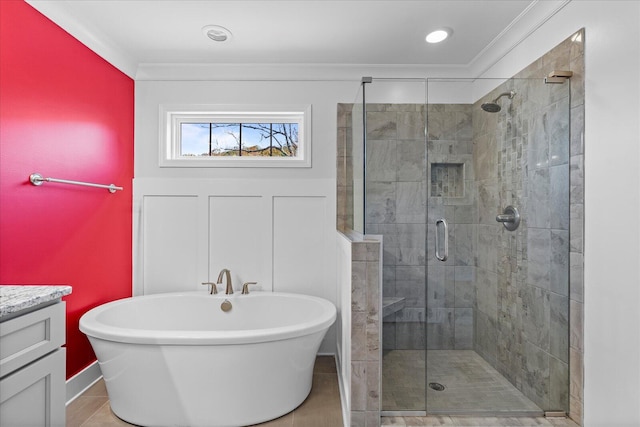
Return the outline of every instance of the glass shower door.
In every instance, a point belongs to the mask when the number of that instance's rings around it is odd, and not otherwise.
[[[426,305],[425,294],[426,260],[426,83],[424,79],[374,79],[366,88],[366,108],[365,213],[365,234],[381,235],[383,239],[383,293],[382,411],[425,411],[425,331]]]
[[[429,100],[427,111],[427,194],[426,369],[426,412],[436,414],[539,414],[543,411],[568,410],[568,318],[569,142],[569,84],[546,84],[541,79],[477,80],[473,82],[435,79],[428,82]],[[466,87],[476,93],[487,93],[472,104],[467,101],[457,102],[454,95]],[[443,259],[445,222],[450,243],[448,257]],[[520,215],[519,227],[514,229],[515,211]]]

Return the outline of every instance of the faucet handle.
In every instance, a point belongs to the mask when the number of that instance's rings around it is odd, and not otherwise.
[[[217,288],[216,283],[212,282],[202,282],[202,285],[209,285],[211,286],[210,290],[210,294],[217,294],[218,292]]]
[[[245,282],[242,287],[242,291],[241,294],[249,294],[249,285],[254,285],[258,283],[256,282]]]

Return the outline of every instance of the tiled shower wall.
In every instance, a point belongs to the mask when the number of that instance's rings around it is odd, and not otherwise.
[[[476,312],[474,342],[476,351],[543,410],[568,410],[568,354],[569,188],[569,84],[559,85],[544,84],[541,79],[507,81],[485,97],[493,99],[503,92],[514,90],[517,94],[513,99],[503,98],[501,113],[487,113],[480,108],[481,99],[474,106],[474,164],[477,175],[478,228],[477,251]],[[523,218],[518,229],[510,232],[494,219],[508,205],[516,206]]]
[[[477,182],[478,215],[475,350],[539,406],[546,410],[567,410],[575,421],[582,421],[582,263],[583,197],[582,154],[583,116],[583,54],[584,32],[572,36],[482,99],[493,99],[501,93],[514,89],[518,94],[511,101],[502,98],[503,112],[492,114],[482,111],[478,100],[473,109],[474,159]],[[521,227],[511,233],[495,222],[495,213],[509,205],[517,206],[523,216]],[[542,84],[543,78],[553,70],[571,70],[575,75],[563,85]]]
[[[583,29],[566,39],[553,49],[519,73],[514,77],[541,79],[554,70],[569,70],[574,73],[569,82],[569,98],[555,99],[550,96],[548,105],[544,106],[547,122],[537,122],[538,128],[529,131],[534,135],[549,134],[548,154],[549,158],[548,191],[545,195],[544,168],[539,167],[532,173],[530,165],[529,176],[535,179],[542,175],[544,179],[542,185],[538,185],[539,192],[530,197],[538,208],[543,207],[545,213],[544,201],[548,202],[551,212],[560,204],[563,212],[568,212],[567,217],[549,218],[549,231],[551,239],[550,261],[546,265],[546,258],[540,259],[541,251],[528,257],[528,280],[535,280],[538,275],[542,284],[546,285],[546,275],[542,268],[549,266],[549,315],[550,321],[548,363],[546,354],[538,350],[534,353],[533,360],[527,358],[527,376],[547,376],[549,382],[530,380],[538,397],[547,398],[541,384],[548,386],[548,396],[550,403],[555,399],[568,399],[568,410],[571,418],[581,423],[582,418],[583,366],[583,254],[584,158],[583,154],[584,124],[584,52],[585,34]],[[568,129],[556,127],[556,131],[567,134],[564,138],[568,145],[556,146],[552,143],[555,136],[548,126],[557,112],[557,108],[569,109],[570,120]],[[529,225],[529,230],[536,229],[534,234],[529,233],[527,244],[537,246],[534,241],[547,231],[538,223]],[[530,162],[544,155],[545,145],[529,147],[528,154]],[[554,388],[554,377],[569,375],[569,390]],[[559,194],[554,184],[559,179],[569,182],[569,194]],[[568,322],[569,326],[568,344],[566,334],[561,337],[554,334],[554,330]],[[565,364],[558,361],[567,358],[569,372],[564,371]],[[568,314],[558,309],[568,303]],[[563,248],[562,254],[554,249],[558,245]],[[568,274],[568,284],[564,285],[565,275]],[[561,276],[557,275],[561,271],[567,271]],[[566,259],[567,248],[569,256],[568,263]],[[568,398],[562,395],[568,392]],[[568,264],[568,270],[563,269]]]
[[[365,233],[383,236],[383,294],[387,302],[391,299],[400,300],[403,308],[386,316],[383,323],[384,349],[472,349],[474,240],[473,209],[473,172],[471,152],[471,114],[469,105],[435,105],[429,107],[430,132],[429,137],[430,158],[427,164],[425,141],[426,106],[413,104],[367,104],[367,141]],[[435,230],[435,220],[441,217],[447,218],[451,236],[456,236],[450,247],[449,260],[445,263],[436,262],[434,255],[434,242],[426,238],[428,228],[430,238]],[[428,215],[426,197],[430,197]],[[425,272],[429,276],[425,290]]]
[[[429,104],[427,117],[428,151],[426,168],[428,179],[428,215],[427,220],[428,234],[426,250],[427,254],[427,322],[426,347],[431,350],[454,349],[473,349],[473,326],[475,298],[475,246],[477,227],[474,222],[476,209],[475,198],[472,133],[472,119],[471,104]],[[437,260],[434,253],[435,249],[436,220],[443,218],[449,223],[449,258],[444,262]]]

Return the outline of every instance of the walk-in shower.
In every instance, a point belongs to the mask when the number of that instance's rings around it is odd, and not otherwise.
[[[383,237],[383,349],[381,410],[387,414],[481,414],[540,415],[546,411],[567,411],[569,390],[568,343],[569,221],[569,84],[547,84],[541,79],[374,79],[363,81],[365,96],[352,109],[353,221],[348,228]],[[505,227],[515,221],[518,212],[519,227]]]

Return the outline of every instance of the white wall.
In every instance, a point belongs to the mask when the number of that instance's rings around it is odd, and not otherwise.
[[[585,288],[584,424],[588,427],[640,426],[640,231],[640,36],[640,1],[582,1],[574,0],[488,71],[483,77],[495,77],[514,74],[580,28],[586,28],[585,64],[585,232],[584,236]],[[612,219],[623,211],[622,219]]]

